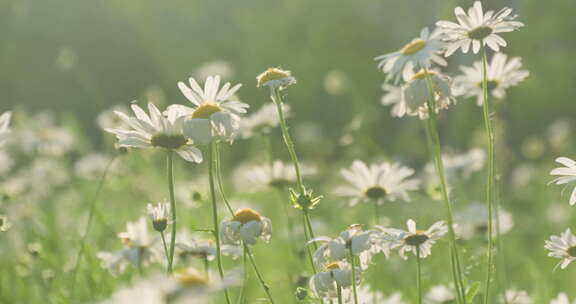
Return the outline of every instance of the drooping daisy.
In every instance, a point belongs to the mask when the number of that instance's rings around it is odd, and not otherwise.
[[[430,32],[426,26],[421,31],[419,37],[414,39],[399,50],[398,51],[376,57],[375,60],[379,61],[378,66],[387,74],[387,78],[395,80],[397,82],[401,75],[404,80],[408,80],[415,69],[429,68],[433,62],[434,63],[445,66],[446,62],[439,53],[443,51],[444,47],[444,43],[441,39],[442,34],[438,31]]]
[[[169,222],[170,210],[170,205],[165,202],[163,203],[159,203],[155,206],[151,204],[147,204],[147,212],[152,222],[154,229],[158,232],[163,232],[167,227]]]
[[[414,174],[414,170],[395,163],[380,163],[368,165],[360,160],[355,160],[350,168],[341,170],[341,174],[349,184],[338,188],[337,191],[340,195],[350,198],[350,205],[354,205],[359,202],[372,201],[378,204],[382,204],[385,200],[392,201],[400,200],[407,201],[411,200],[407,192],[418,189],[419,181],[409,177]]]
[[[478,53],[482,45],[486,45],[496,52],[498,52],[501,46],[504,47],[508,44],[499,34],[500,33],[513,31],[523,26],[523,23],[514,20],[517,16],[511,15],[512,9],[506,7],[495,13],[492,11],[483,12],[481,1],[476,1],[473,6],[468,10],[468,14],[460,7],[456,7],[454,11],[459,23],[447,21],[438,21],[436,24],[445,36],[445,40],[448,42],[445,55],[449,56],[460,48],[463,53],[467,53],[471,45],[473,53]]]
[[[102,262],[103,267],[109,270],[114,274],[123,272],[126,267],[127,261],[137,267],[145,266],[156,259],[156,254],[154,251],[153,245],[156,243],[156,239],[151,238],[149,234],[146,218],[142,216],[137,222],[128,222],[126,228],[126,232],[122,232],[118,236],[122,241],[125,247],[125,248],[115,252],[98,252],[97,256]]]
[[[275,104],[271,103],[266,103],[259,109],[251,114],[240,121],[240,131],[241,137],[245,138],[249,138],[255,135],[262,134],[269,134],[273,128],[277,127],[280,122],[277,110]],[[286,104],[282,104],[283,110],[284,115],[286,118],[290,116],[290,106]]]
[[[570,263],[576,259],[576,235],[572,234],[570,227],[559,236],[552,235],[549,240],[545,241],[545,249],[549,250],[548,256],[557,258],[562,259],[556,267],[560,266],[561,269],[565,269]]]
[[[121,119],[131,127],[130,129],[104,129],[108,132],[115,134],[119,141],[119,146],[141,148],[162,148],[176,152],[179,156],[188,161],[199,163],[202,161],[202,154],[184,134],[183,127],[185,117],[180,117],[175,110],[168,109],[165,117],[154,104],[150,103],[148,105],[149,115],[137,105],[133,104],[131,107],[135,115],[131,117],[121,112],[115,112]]]
[[[419,254],[420,258],[424,258],[430,255],[432,245],[439,239],[448,232],[448,227],[442,220],[435,223],[426,230],[417,230],[415,221],[410,218],[407,222],[408,231],[403,231],[403,230],[387,228],[383,229],[384,233],[396,234],[400,241],[393,245],[393,247],[399,247],[399,254],[403,259],[407,259],[406,252],[411,252],[415,255],[417,255],[417,249],[419,249]]]
[[[359,257],[360,265],[362,269],[366,269],[371,260],[373,255],[379,251],[379,248],[376,246],[375,231],[370,230],[364,231],[361,225],[357,224],[351,226],[340,234],[337,238],[319,237],[312,240],[309,242],[320,242],[324,243],[316,250],[313,257],[314,261],[317,265],[324,265],[333,262],[345,260],[349,255],[351,250],[353,255]]]
[[[575,300],[572,302],[571,303],[567,295],[567,294],[562,292],[555,298],[549,303],[552,304],[576,304],[576,300]]]
[[[327,299],[335,299],[338,295],[338,286],[344,290],[342,291],[348,291],[353,284],[352,277],[352,269],[349,263],[341,261],[325,265],[323,270],[318,272],[310,278],[309,287],[318,298]],[[356,271],[356,285],[360,284],[361,280],[361,272],[359,268]]]
[[[199,144],[207,144],[211,142],[213,138],[220,138],[228,141],[233,139],[238,131],[239,125],[240,115],[244,114],[249,106],[239,101],[235,100],[234,94],[240,89],[241,83],[231,87],[231,83],[226,83],[220,88],[220,76],[212,76],[207,78],[202,89],[193,77],[189,78],[189,86],[183,82],[179,82],[178,86],[182,93],[194,106],[172,105],[167,109],[177,112],[177,117],[184,117],[185,121],[184,128],[185,134]]]
[[[418,116],[422,119],[428,118],[428,106],[427,102],[430,98],[430,90],[429,90],[426,77],[429,77],[431,86],[434,93],[434,107],[437,113],[438,112],[447,108],[456,102],[451,89],[452,83],[451,79],[447,76],[432,70],[426,71],[422,70],[417,73],[411,75],[409,79],[403,87],[403,93],[402,95],[407,114],[413,116]]]
[[[529,76],[529,71],[522,69],[522,62],[520,57],[516,57],[508,58],[508,56],[502,53],[495,53],[487,67],[487,80],[488,90],[492,96],[500,100],[505,98],[507,89],[518,84]],[[476,60],[471,67],[461,66],[462,75],[456,76],[454,79],[455,95],[467,97],[476,97],[477,105],[482,105],[483,101],[482,77],[482,62]]]
[[[381,99],[381,104],[385,106],[392,106],[391,112],[391,116],[400,118],[407,114],[407,110],[406,105],[404,101],[404,93],[402,85],[393,85],[385,81],[382,86],[382,90],[385,92]]]
[[[532,304],[533,302],[532,298],[531,298],[525,290],[520,290],[513,288],[505,290],[505,301],[502,301],[502,303],[515,304]]]
[[[267,242],[270,240],[272,231],[272,225],[270,219],[262,216],[255,210],[248,208],[243,208],[236,211],[232,219],[221,222],[221,233],[222,242],[226,244],[239,245],[241,241],[248,245],[254,245],[259,238]]]
[[[553,169],[550,173],[550,175],[559,176],[550,183],[554,183],[558,185],[567,185],[576,182],[576,161],[566,157],[560,157],[555,160],[566,167],[561,167]],[[576,204],[576,186],[572,191],[569,202],[571,206]]]
[[[264,86],[270,88],[271,90],[276,89],[282,90],[296,83],[296,79],[292,76],[290,71],[279,69],[281,68],[270,68],[257,76],[257,87],[261,87]]]
[[[11,112],[6,112],[1,115],[0,116],[0,147],[2,146],[4,142],[7,138],[10,131],[9,127],[11,116]]]
[[[431,288],[429,292],[425,295],[424,303],[430,304],[456,303],[456,298],[452,289],[449,288],[444,285],[436,285]]]

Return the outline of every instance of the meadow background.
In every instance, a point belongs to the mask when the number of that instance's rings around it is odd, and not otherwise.
[[[74,146],[63,155],[52,156],[71,177],[45,195],[3,196],[0,211],[14,215],[10,231],[0,233],[0,303],[70,303],[70,273],[89,202],[99,181],[74,177],[73,163],[90,152],[113,153],[113,135],[103,133],[96,121],[97,115],[115,105],[150,100],[158,104],[188,103],[175,86],[207,62],[222,60],[231,66],[230,82],[244,84],[238,96],[255,110],[269,101],[267,91],[255,88],[255,76],[272,65],[290,69],[299,82],[288,90],[287,101],[293,111],[289,121],[301,160],[316,167],[319,172],[307,180],[325,198],[312,216],[321,220],[316,234],[334,236],[352,223],[370,223],[372,208],[364,205],[348,208],[345,201],[334,194],[334,187],[342,182],[337,173],[357,158],[366,161],[395,160],[420,170],[428,161],[421,124],[417,119],[390,117],[389,109],[380,104],[383,75],[372,58],[397,49],[417,35],[423,26],[432,26],[436,20],[452,19],[454,6],[469,7],[473,1],[391,0],[190,1],[104,0],[94,1],[34,0],[3,0],[0,4],[0,112],[14,110],[13,133],[38,125],[38,113],[52,113],[56,122],[73,132]],[[555,156],[573,157],[576,150],[575,130],[576,28],[576,2],[568,0],[541,1],[521,0],[513,1],[482,1],[487,9],[512,7],[526,27],[506,37],[509,45],[503,51],[510,56],[520,56],[531,77],[508,91],[508,98],[497,106],[501,204],[514,218],[514,228],[501,239],[502,253],[498,262],[498,288],[513,287],[527,290],[537,303],[546,303],[560,291],[576,296],[573,286],[576,269],[552,271],[558,260],[546,257],[543,240],[566,229],[576,216],[557,186],[547,186]],[[139,274],[133,271],[116,278],[100,267],[94,252],[121,247],[115,235],[144,212],[145,204],[167,198],[163,153],[136,151],[122,158],[122,168],[107,181],[99,201],[96,219],[74,294],[78,303],[99,301]],[[485,148],[481,112],[472,100],[461,101],[442,117],[440,129],[444,146],[455,151],[466,151],[473,147]],[[270,245],[258,244],[254,252],[280,303],[289,303],[293,297],[278,261],[288,260],[304,270],[306,266],[287,256],[287,244],[273,241]],[[367,273],[369,284],[386,294],[401,290],[409,300],[414,292],[413,263],[395,258],[385,261],[379,257],[377,273]],[[441,202],[431,200],[423,189],[410,204],[392,203],[383,210],[393,226],[403,226],[408,217],[428,225],[444,217]],[[247,193],[236,187],[233,177],[226,181],[233,204],[254,206],[275,222],[281,222],[285,203],[276,192]],[[244,162],[258,162],[266,153],[260,140],[251,138],[223,148],[225,177]],[[435,247],[424,274],[425,286],[450,282],[445,241]],[[453,184],[457,211],[470,202],[482,201],[484,173],[479,171],[467,181]],[[464,245],[470,281],[482,279],[483,241],[481,237]],[[208,203],[182,210],[182,224],[194,228],[207,227]],[[194,165],[178,160],[176,184],[192,181],[205,175],[206,165]],[[289,160],[277,129],[272,144],[274,157]],[[470,64],[472,56],[453,56],[448,59],[453,73],[459,64]],[[16,156],[18,165],[24,168],[42,155],[33,154]],[[30,192],[50,181],[40,177],[30,188]],[[0,175],[0,182],[8,181],[18,167]],[[257,297],[262,295],[256,282],[250,289]],[[40,254],[30,249],[30,244],[40,244]]]

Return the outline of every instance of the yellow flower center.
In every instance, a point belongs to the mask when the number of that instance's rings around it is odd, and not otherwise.
[[[412,55],[416,53],[425,47],[426,43],[424,40],[420,39],[415,39],[403,47],[400,51],[402,54],[407,55]]]
[[[572,257],[576,257],[576,246],[573,246],[567,249],[567,253]]]
[[[219,105],[212,103],[205,103],[196,108],[192,114],[192,118],[197,118],[208,119],[214,113],[222,111],[221,107]]]
[[[411,78],[411,80],[419,80],[424,79],[427,75],[431,75],[430,76],[437,74],[435,72],[431,71],[426,72],[425,70],[420,70],[420,71],[414,74]]]
[[[493,31],[494,30],[490,27],[486,26],[481,26],[473,29],[468,32],[467,34],[470,39],[477,40],[482,40],[490,35]]]
[[[326,264],[326,269],[330,270],[339,269],[340,267],[338,263],[336,261],[335,263],[331,263],[327,265]]]
[[[242,222],[240,223],[245,224],[251,221],[261,221],[261,218],[262,219],[260,214],[254,210],[249,208],[244,208],[237,211],[234,216],[233,219],[235,221]]]
[[[184,271],[177,273],[175,276],[179,283],[187,287],[199,287],[206,286],[208,283],[206,279],[192,271],[188,270],[184,270]]]
[[[257,87],[259,87],[266,84],[267,82],[275,80],[281,80],[285,78],[291,77],[291,75],[289,71],[285,71],[277,68],[270,68],[265,71],[259,75],[257,77]]]
[[[419,246],[426,242],[429,238],[423,231],[418,230],[415,234],[410,235],[404,238],[405,245],[406,244],[412,246]]]

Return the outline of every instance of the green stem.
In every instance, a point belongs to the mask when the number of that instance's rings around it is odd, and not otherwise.
[[[215,144],[215,162],[216,174],[218,182],[218,187],[222,198],[229,212],[233,217],[234,213],[234,212],[230,205],[224,190],[223,185],[223,181],[221,171],[221,167],[220,163],[221,163],[220,145],[217,141]]]
[[[358,300],[356,278],[355,257],[352,251],[352,247],[350,245],[349,250],[349,255],[352,273],[352,280],[353,292],[354,304],[358,304]]]
[[[245,297],[246,289],[248,282],[247,260],[247,254],[246,247],[244,247],[243,250],[243,255],[242,259],[243,267],[243,276],[244,276],[241,289],[240,294],[238,298],[238,303],[245,303]]]
[[[218,213],[216,199],[214,175],[216,160],[215,153],[216,155],[216,147],[217,143],[213,140],[210,145],[209,158],[209,183],[211,199],[212,203],[214,235],[215,239],[216,247],[216,257],[219,274],[221,279],[224,279],[224,273],[222,263],[221,248],[219,230],[219,226]],[[224,288],[224,291],[227,304],[231,303],[230,297],[227,288]]]
[[[338,300],[338,304],[343,304],[342,293],[342,289],[340,285],[341,284],[336,283],[337,287],[337,294]]]
[[[299,161],[295,149],[294,143],[289,133],[286,121],[284,116],[281,97],[278,89],[271,89],[271,98],[276,106],[284,142],[287,148],[295,170],[297,185],[298,186],[300,195],[304,195],[306,193],[301,174]],[[303,209],[304,226],[305,234],[307,237],[306,242],[314,238],[314,233],[310,224],[310,220],[307,209]],[[305,246],[310,258],[311,266],[315,275],[316,273],[315,266],[311,257],[312,255],[309,246]],[[313,244],[314,248],[317,248],[317,244]]]
[[[427,69],[424,69],[426,83],[429,93],[429,97],[427,101],[428,111],[427,127],[429,139],[428,142],[431,146],[432,153],[434,157],[435,168],[440,182],[442,195],[447,214],[446,213],[447,220],[452,272],[458,300],[459,303],[466,304],[465,294],[465,290],[463,282],[459,256],[456,243],[456,238],[454,230],[454,225],[452,205],[449,194],[447,183],[444,172],[444,166],[442,157],[440,140],[437,129],[437,120],[433,84],[431,83],[430,74]]]
[[[483,100],[483,115],[488,144],[488,170],[486,186],[486,197],[488,212],[488,246],[486,272],[484,299],[485,304],[489,303],[490,293],[490,285],[493,266],[494,244],[493,221],[493,213],[495,193],[494,194],[495,176],[495,135],[491,117],[490,106],[488,95],[487,72],[487,60],[486,49],[483,44],[481,49],[482,59],[482,78]]]
[[[274,304],[275,303],[271,294],[269,286],[266,283],[257,267],[252,254],[248,246],[249,245],[244,244],[244,248],[250,261],[259,281],[267,296],[270,302],[270,303]]]
[[[206,278],[208,281],[210,277],[209,270],[209,263],[207,255],[206,257],[205,255],[203,259],[204,261],[204,269]]]
[[[298,158],[296,153],[294,144],[288,130],[283,111],[282,100],[278,89],[272,89],[272,99],[277,108],[283,139],[290,155],[295,170],[297,182],[298,187],[301,194],[305,194],[305,189],[303,183],[302,177],[300,171],[300,166]]]
[[[97,187],[94,195],[92,199],[89,204],[89,208],[88,219],[84,233],[80,241],[80,246],[79,250],[77,254],[76,261],[74,268],[72,272],[71,293],[71,299],[73,299],[75,291],[75,285],[78,271],[80,267],[82,258],[84,254],[86,240],[90,232],[94,216],[96,209],[96,203],[99,197],[105,183],[107,176],[112,165],[116,158],[114,155],[107,164],[101,176]]]
[[[160,232],[162,242],[166,257],[166,258],[169,263],[170,256],[169,252],[165,238],[164,232]],[[169,271],[168,272],[169,274]]]
[[[170,198],[172,221],[172,230],[168,263],[168,273],[172,273],[173,269],[173,262],[175,249],[176,235],[176,206],[174,192],[174,187],[173,164],[173,151],[168,151],[167,161],[168,183],[169,192]]]
[[[310,238],[308,228],[307,230],[306,218],[305,213],[302,213],[303,219],[304,231],[306,242],[306,243],[305,247],[308,258],[314,274],[318,273],[317,272],[313,259],[313,256],[311,252],[310,246],[308,245],[308,241],[313,238]]]
[[[422,302],[422,293],[421,274],[421,264],[420,251],[420,247],[418,246],[416,246],[416,250],[417,270],[417,282],[418,298],[418,302],[416,303],[421,304]]]

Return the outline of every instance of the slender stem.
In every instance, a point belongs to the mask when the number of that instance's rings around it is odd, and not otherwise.
[[[240,293],[238,301],[238,303],[245,303],[245,298],[246,288],[248,283],[248,279],[247,260],[247,251],[245,246],[243,249],[243,276],[244,276]]]
[[[300,193],[304,195],[305,189],[303,183],[302,177],[300,171],[300,166],[296,152],[294,144],[290,135],[288,129],[283,112],[282,101],[280,94],[278,89],[272,89],[272,99],[276,106],[279,117],[280,124],[284,142],[287,147],[289,153],[295,170],[297,183]]]
[[[380,208],[379,204],[377,200],[375,200],[373,201],[374,205],[374,225],[378,225],[379,224],[380,214]]]
[[[309,236],[309,231],[308,231],[306,222],[306,217],[305,213],[302,213],[304,229],[305,239],[306,239],[306,243],[305,247],[308,258],[314,274],[318,273],[317,272],[315,264],[314,265],[313,255],[312,255],[310,246],[308,246],[308,241],[312,239],[314,239]]]
[[[349,250],[349,257],[351,266],[352,274],[352,282],[353,292],[354,304],[358,304],[358,301],[356,276],[355,257],[352,250],[352,248],[350,245]]]
[[[270,303],[274,304],[275,303],[271,294],[269,286],[268,286],[263,278],[263,277],[258,269],[248,245],[244,244],[244,248],[250,261],[259,281],[267,296],[270,302]]]
[[[214,181],[215,161],[216,157],[215,156],[216,152],[215,146],[218,144],[213,140],[210,145],[209,154],[209,182],[210,192],[212,204],[213,218],[213,222],[214,234],[216,246],[216,257],[219,274],[221,279],[225,278],[224,277],[224,273],[222,263],[221,248],[219,230],[219,225],[218,214]],[[230,297],[227,288],[224,288],[225,295],[227,304],[231,303]]]
[[[168,263],[168,273],[172,273],[173,269],[173,264],[175,248],[177,224],[176,221],[176,207],[174,191],[173,161],[173,151],[168,151],[167,159],[168,185],[170,198],[172,221],[172,231],[171,235],[169,256]]]
[[[210,277],[209,270],[209,261],[207,256],[204,256],[203,261],[204,259],[204,269],[206,278],[208,281]]]
[[[300,164],[296,153],[294,144],[288,130],[287,124],[284,116],[281,96],[278,89],[271,89],[271,98],[277,108],[283,139],[290,155],[295,171],[297,184],[300,194],[304,195],[306,192],[300,171]],[[307,237],[306,242],[314,238],[313,228],[310,224],[310,220],[307,209],[303,209],[304,226],[305,234]],[[315,266],[311,257],[312,255],[309,246],[306,246],[310,260],[312,268],[315,274],[316,272]],[[314,243],[314,248],[317,249],[317,244]]]
[[[234,213],[234,212],[230,205],[224,190],[223,185],[223,181],[221,171],[221,164],[220,166],[221,161],[220,146],[219,142],[217,142],[213,145],[215,145],[215,162],[216,174],[218,182],[218,187],[222,198],[229,212],[233,217]]]
[[[165,238],[164,231],[160,232],[162,242],[165,253],[166,258],[168,262],[170,261],[169,254],[170,256],[169,251]],[[168,272],[169,274],[169,269]]]
[[[453,225],[454,222],[453,217],[452,203],[449,196],[448,187],[444,172],[444,166],[442,157],[440,140],[437,129],[437,122],[435,102],[435,96],[432,82],[430,78],[430,73],[424,68],[426,84],[429,92],[429,97],[427,101],[428,111],[427,127],[429,139],[428,141],[431,146],[432,153],[434,157],[434,161],[437,174],[440,181],[442,195],[447,213],[447,219],[451,258],[451,264],[454,283],[459,303],[466,303],[465,294],[465,290],[463,282],[459,256],[456,243],[456,238]]]
[[[94,216],[96,209],[96,203],[99,197],[104,185],[110,169],[112,165],[116,158],[114,155],[107,164],[101,176],[97,187],[94,195],[92,199],[89,204],[89,208],[88,219],[84,233],[80,241],[80,246],[79,250],[77,254],[76,261],[74,268],[72,272],[72,280],[71,284],[72,300],[74,295],[75,289],[75,285],[78,271],[81,264],[81,261],[84,253],[86,240],[90,232]]]
[[[422,293],[421,274],[421,265],[420,250],[420,246],[416,246],[416,250],[417,270],[417,282],[418,298],[418,302],[416,303],[421,304],[422,302]]]
[[[342,293],[342,289],[340,285],[341,284],[336,283],[337,289],[338,304],[343,304]]]
[[[488,144],[488,170],[486,186],[486,197],[488,212],[488,246],[486,272],[484,299],[484,303],[487,304],[490,298],[490,286],[493,266],[494,244],[493,221],[493,212],[495,195],[494,191],[495,177],[495,139],[494,128],[493,128],[488,95],[487,70],[487,58],[485,46],[482,44],[481,52],[482,54],[482,78],[483,100],[483,115]]]

